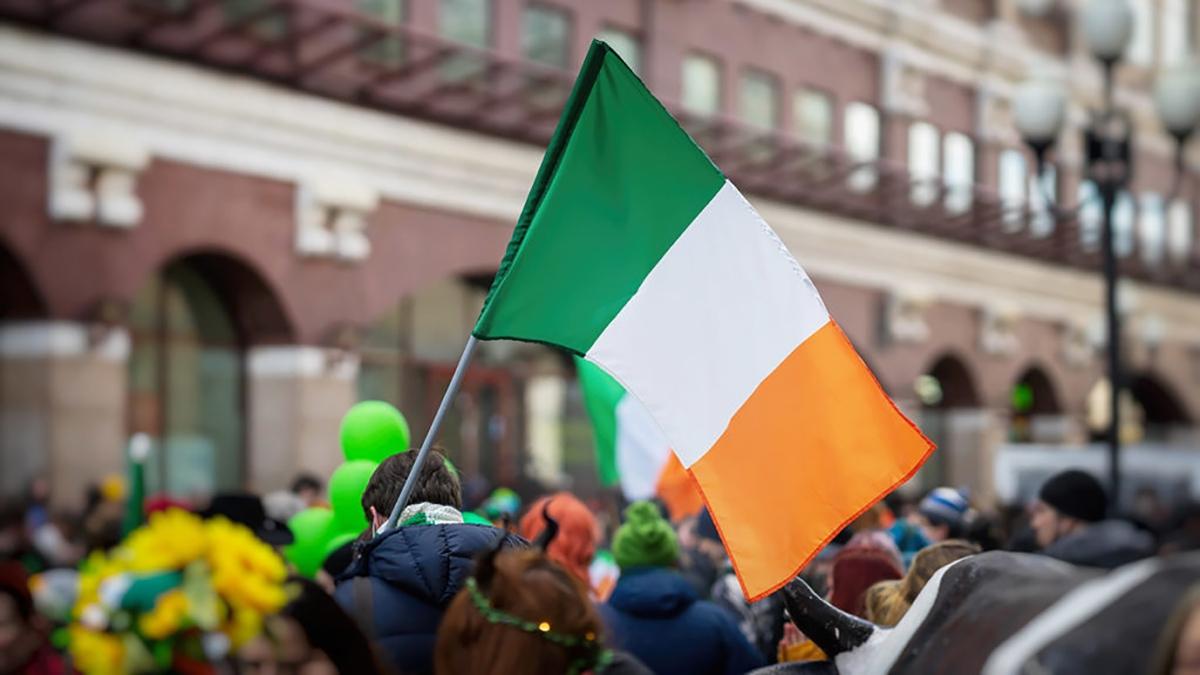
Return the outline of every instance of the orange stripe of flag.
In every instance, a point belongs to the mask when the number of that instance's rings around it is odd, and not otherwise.
[[[704,495],[748,598],[755,601],[771,593],[792,579],[829,540],[863,511],[910,478],[935,448],[894,406],[837,325],[832,320],[797,347],[755,390],[711,449],[689,469]]]

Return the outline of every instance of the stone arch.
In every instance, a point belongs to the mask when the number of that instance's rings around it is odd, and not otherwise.
[[[1136,373],[1129,378],[1128,385],[1129,391],[1140,412],[1145,438],[1151,441],[1167,441],[1179,430],[1186,427],[1192,423],[1193,417],[1184,404],[1182,399],[1165,380],[1150,372]]]
[[[967,365],[966,361],[953,352],[945,352],[934,359],[918,384],[919,389],[923,384],[928,388],[925,396],[918,390],[918,396],[924,407],[935,409],[951,409],[978,408],[981,403],[981,398],[975,377]],[[934,395],[931,385],[936,382],[938,395]]]
[[[173,270],[185,269],[195,274],[213,289],[220,300],[230,311],[239,341],[245,345],[288,344],[296,341],[296,332],[293,321],[284,303],[284,296],[253,263],[242,256],[219,248],[206,247],[188,250],[174,255],[156,269],[154,273],[156,277]]]

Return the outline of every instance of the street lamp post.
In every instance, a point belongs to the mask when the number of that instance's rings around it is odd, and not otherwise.
[[[1134,16],[1127,0],[1089,0],[1081,14],[1084,38],[1090,51],[1102,67],[1104,76],[1104,96],[1101,108],[1090,112],[1084,135],[1085,176],[1095,185],[1102,207],[1102,270],[1105,286],[1107,371],[1110,388],[1110,413],[1106,439],[1108,449],[1112,505],[1115,510],[1120,502],[1120,399],[1123,381],[1121,362],[1120,318],[1117,300],[1117,269],[1113,216],[1119,193],[1130,183],[1133,165],[1132,148],[1133,126],[1127,113],[1115,104],[1114,71],[1128,45],[1133,29]],[[1033,79],[1021,85],[1014,95],[1014,121],[1025,142],[1035,154],[1039,179],[1045,166],[1045,157],[1061,131],[1066,116],[1067,96],[1062,85],[1043,79]],[[1184,145],[1200,121],[1200,63],[1192,62],[1168,69],[1159,76],[1155,90],[1156,107],[1165,128],[1176,140],[1177,175],[1172,193],[1178,190],[1184,171]]]

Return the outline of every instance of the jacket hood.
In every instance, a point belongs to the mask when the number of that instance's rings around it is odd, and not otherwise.
[[[358,576],[369,576],[385,582],[410,595],[437,606],[445,606],[461,588],[472,569],[474,557],[489,550],[503,539],[508,546],[523,547],[524,541],[494,527],[470,524],[444,524],[440,525],[416,525],[400,527],[366,544],[360,557],[348,568],[338,581]]]
[[[633,568],[623,572],[608,602],[613,608],[636,616],[650,618],[668,618],[680,614],[698,600],[696,592],[684,577],[675,570],[663,568]]]
[[[1066,536],[1052,544],[1043,551],[1047,555],[1074,564],[1094,567],[1113,568],[1151,555],[1154,551],[1154,541],[1151,535],[1122,520],[1105,520]]]

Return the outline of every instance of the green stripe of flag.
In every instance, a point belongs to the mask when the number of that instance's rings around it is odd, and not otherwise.
[[[586,410],[592,422],[596,447],[598,473],[601,483],[606,486],[614,486],[619,482],[620,476],[617,460],[617,406],[626,393],[620,384],[598,366],[576,356],[575,363]]]
[[[724,177],[617,55],[603,42],[593,41],[537,175],[473,334],[480,339],[512,339],[549,343],[583,355],[632,296],[663,255],[722,186]]]

